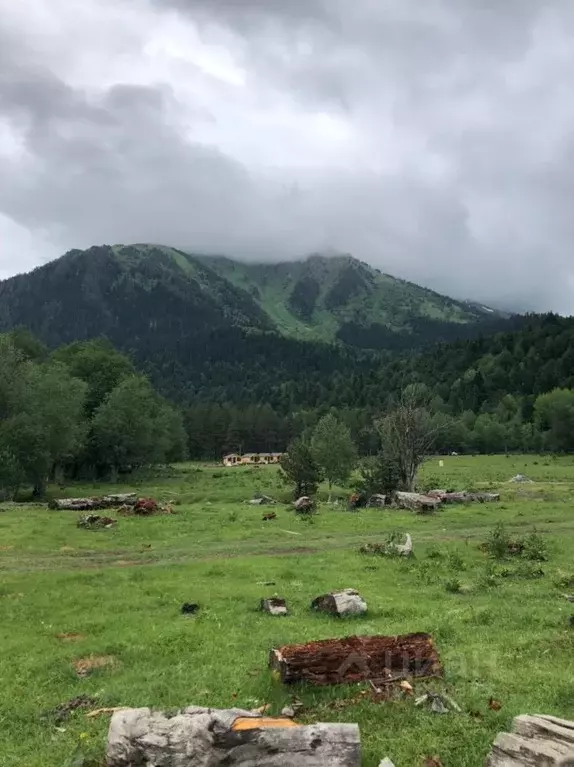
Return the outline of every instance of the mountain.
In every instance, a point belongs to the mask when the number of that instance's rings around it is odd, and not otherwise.
[[[262,264],[239,262],[223,257],[200,257],[201,262],[212,269],[232,284],[248,293],[270,318],[279,332],[286,336],[309,340],[340,341],[354,346],[377,349],[402,348],[428,342],[466,336],[474,325],[490,326],[509,316],[474,302],[460,302],[414,284],[383,273],[349,256],[329,256],[313,255],[304,260],[272,264]]]
[[[462,338],[490,331],[509,320],[484,308],[458,302],[381,273],[349,257],[312,257],[304,261],[271,265],[249,265],[222,258],[197,256],[167,246],[97,246],[84,251],[76,250],[27,274],[0,282],[0,332],[24,326],[49,347],[105,336],[153,379],[163,392],[181,401],[193,398],[217,401],[263,401],[273,387],[277,406],[287,410],[292,404],[328,402],[335,381],[338,398],[346,388],[349,401],[362,385],[349,384],[379,366],[386,350],[402,350],[454,337]]]

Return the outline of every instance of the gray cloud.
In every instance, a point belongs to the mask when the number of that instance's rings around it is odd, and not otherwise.
[[[24,35],[0,33],[0,235],[3,217],[65,249],[103,242],[161,242],[191,249],[271,260],[329,248],[347,251],[387,271],[452,294],[524,308],[574,312],[574,262],[569,254],[574,228],[569,202],[574,198],[574,108],[568,95],[574,71],[574,6],[564,0],[483,0],[355,0],[297,0],[289,3],[269,0],[162,0],[150,5],[142,0],[137,17],[121,2],[113,18],[119,40],[130,34],[129,68],[111,43],[109,58],[118,65],[104,78],[85,50],[106,70],[105,26],[94,32],[97,46],[78,40],[77,60],[84,63],[72,71],[58,48],[38,51]],[[9,243],[0,245],[0,274],[19,269]],[[186,56],[185,35],[197,30],[205,48],[194,60]],[[59,12],[73,14],[70,0],[59,0]]]

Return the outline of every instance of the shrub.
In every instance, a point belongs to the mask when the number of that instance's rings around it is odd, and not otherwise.
[[[461,589],[461,583],[456,577],[445,582],[445,588],[446,592],[451,593],[459,593]]]
[[[523,555],[528,560],[539,562],[547,561],[549,557],[547,544],[541,535],[535,530],[525,539]]]
[[[448,557],[448,565],[449,569],[456,572],[460,572],[466,569],[466,564],[461,556],[458,552],[454,551],[455,552],[449,552]]]

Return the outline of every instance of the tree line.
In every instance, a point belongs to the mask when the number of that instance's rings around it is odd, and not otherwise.
[[[4,498],[13,497],[22,486],[32,486],[35,497],[43,497],[48,480],[60,481],[65,477],[117,477],[118,473],[142,466],[185,458],[187,454],[187,439],[180,411],[157,394],[147,378],[136,371],[130,360],[105,341],[76,343],[49,353],[39,342],[23,330],[0,336],[0,495]]]

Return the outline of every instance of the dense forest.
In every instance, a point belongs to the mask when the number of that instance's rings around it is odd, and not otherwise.
[[[251,339],[251,347],[236,340],[223,355],[220,347],[205,347],[197,375],[202,382],[192,402],[163,398],[133,360],[118,351],[105,339],[75,342],[51,351],[26,330],[18,329],[0,336],[0,492],[7,498],[25,484],[41,496],[49,479],[112,476],[138,467],[183,459],[219,460],[226,451],[283,451],[296,437],[311,440],[319,422],[330,414],[347,428],[359,456],[375,455],[381,447],[377,422],[390,410],[406,388],[416,385],[425,396],[436,452],[574,451],[574,320],[548,315],[526,317],[520,330],[437,346],[425,354],[377,357],[328,346],[318,346],[281,338],[294,349],[309,350],[309,356],[283,356],[285,348],[264,334]],[[257,356],[247,353],[257,347]]]

